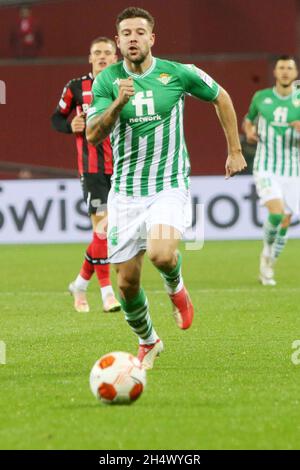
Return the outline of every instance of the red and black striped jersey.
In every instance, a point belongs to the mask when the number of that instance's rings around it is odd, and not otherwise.
[[[76,134],[76,138],[78,165],[78,169],[80,176],[84,173],[99,173],[112,174],[113,170],[112,159],[112,151],[109,136],[101,143],[96,146],[89,144],[84,133],[82,134]],[[94,78],[91,73],[80,78],[70,80],[64,88],[63,92],[55,113],[52,118],[52,122],[55,128],[63,132],[70,132],[70,125],[68,130],[59,129],[55,121],[55,114],[59,113],[61,117],[67,118],[74,110],[78,115],[84,111],[85,115],[92,100],[92,93],[91,91]]]

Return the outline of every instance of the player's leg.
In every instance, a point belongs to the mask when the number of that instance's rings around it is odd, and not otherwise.
[[[69,291],[74,299],[74,307],[76,311],[81,312],[89,312],[89,306],[86,293],[88,288],[89,282],[94,272],[94,266],[92,260],[92,250],[93,240],[88,247],[85,254],[85,258],[80,270],[75,280],[69,284]],[[82,175],[80,177],[80,181],[84,199],[87,204],[88,202],[88,188],[86,178],[86,176]]]
[[[275,263],[287,244],[287,233],[291,220],[292,214],[284,214],[284,201],[280,200],[266,202],[266,206],[269,210],[269,214],[267,222],[264,225],[265,233],[264,248],[261,257],[260,267],[261,275],[261,282],[265,285],[275,285],[274,274]],[[283,213],[279,213],[282,207]]]
[[[265,206],[268,210],[268,216],[264,223],[263,230],[264,228],[264,240],[263,238],[264,246],[264,255],[270,257],[272,253],[272,248],[281,225],[285,216],[284,213],[284,201],[281,199],[273,199],[265,202]]]
[[[183,329],[189,328],[192,323],[194,312],[192,303],[183,281],[181,270],[182,260],[182,256],[178,249],[179,242],[187,225],[186,220],[186,215],[190,201],[188,192],[178,189],[164,191],[158,194],[156,199],[149,209],[147,248],[147,252],[150,259],[159,271],[164,280],[166,289],[173,305],[173,313],[178,326]]]
[[[163,345],[153,327],[149,311],[149,304],[145,293],[140,283],[142,264],[146,245],[146,241],[141,235],[145,217],[146,211],[144,207],[144,202],[131,204],[129,198],[114,193],[110,193],[108,203],[108,248],[111,261],[114,265],[117,273],[117,281],[122,309],[125,313],[125,318],[132,331],[138,336],[139,342],[139,346],[138,357],[141,361],[144,367],[148,369],[153,367],[154,360],[163,349]]]
[[[109,271],[109,265],[107,257],[107,241],[105,231],[100,232],[106,217],[106,206],[107,198],[110,187],[110,177],[107,175],[84,173],[80,178],[84,199],[87,205],[89,215],[91,219],[93,230],[93,239],[86,252],[84,262],[76,280],[69,285],[69,290],[74,298],[74,306],[77,311],[89,312],[89,308],[86,293],[88,285],[94,271],[96,272],[101,291],[103,303],[104,311],[113,311],[120,310],[120,305],[114,295],[110,280]]]
[[[285,214],[280,225],[274,242],[272,246],[271,254],[271,258],[274,264],[283,251],[287,243],[287,235],[288,229],[290,225],[292,216],[291,214]]]
[[[88,212],[91,218],[93,230],[93,239],[91,247],[92,261],[99,285],[103,304],[103,310],[107,312],[111,312],[120,310],[121,306],[115,297],[111,283],[110,276],[110,265],[108,259],[108,254],[106,230],[107,216],[107,200],[110,187],[110,175],[106,175],[101,173],[89,174],[84,175],[87,196]]]
[[[263,230],[264,237],[263,240],[263,249],[260,258],[260,280],[262,284],[272,286],[276,285],[276,282],[274,278],[274,259],[272,255],[274,247],[275,241],[277,238],[284,216],[284,203],[282,199],[277,198],[266,201],[265,205],[268,210],[268,216],[264,223]]]
[[[193,306],[187,290],[184,285],[181,269],[182,261],[182,256],[178,249],[178,244],[182,234],[175,227],[164,225],[153,225],[149,232],[147,250],[149,258],[154,265],[159,271],[164,281],[165,287],[173,305],[173,315],[178,326],[182,329],[186,329],[191,326],[194,314]]]
[[[89,307],[86,294],[87,289],[91,278],[94,272],[94,267],[92,261],[92,242],[88,247],[86,251],[85,258],[80,271],[75,280],[69,284],[69,290],[74,299],[74,307],[76,311],[81,312],[89,312]]]
[[[273,175],[257,174],[255,176],[255,180],[257,192],[260,199],[260,203],[268,209],[268,215],[263,226],[263,249],[260,256],[259,279],[262,284],[268,286],[273,286],[277,283],[274,279],[274,263],[272,257],[272,249],[280,227],[284,217],[284,201],[282,188],[277,177]]]
[[[288,229],[291,223],[292,214],[298,215],[300,211],[300,177],[281,177],[279,182],[281,186],[283,195],[284,203],[284,217],[280,225],[274,242],[272,247],[271,256],[273,260],[273,264],[276,261],[283,251],[286,245],[288,237],[287,235]]]
[[[111,284],[110,273],[110,265],[108,259],[107,238],[106,234],[107,212],[103,210],[103,212],[96,214],[92,213],[91,218],[93,229],[93,241],[91,245],[92,261],[100,288],[103,305],[103,310],[106,312],[112,312],[121,310],[121,306],[116,298]]]
[[[159,353],[163,350],[163,345],[153,327],[149,311],[149,307],[148,300],[144,291],[140,284],[141,271],[144,252],[140,252],[130,260],[115,265],[117,276],[117,280],[122,308],[125,313],[125,318],[132,331],[139,337],[139,348],[138,357],[146,369],[152,368],[154,360]]]

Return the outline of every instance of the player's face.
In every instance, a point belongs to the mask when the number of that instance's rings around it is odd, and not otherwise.
[[[92,64],[93,73],[94,77],[108,66],[116,62],[117,58],[114,47],[111,43],[105,42],[94,43],[91,48],[89,58],[89,63]]]
[[[289,87],[292,83],[297,77],[298,73],[296,65],[294,61],[295,60],[279,60],[276,65],[274,71],[274,76],[278,85],[285,87]]]
[[[21,18],[29,18],[31,16],[31,12],[29,8],[24,7],[22,8],[21,8],[19,13]]]
[[[129,18],[131,19],[126,19],[120,22],[118,32],[118,36],[116,36],[116,42],[123,56],[133,63],[140,64],[144,61],[149,54],[154,43],[155,36],[152,32],[151,27],[146,19],[142,18]]]

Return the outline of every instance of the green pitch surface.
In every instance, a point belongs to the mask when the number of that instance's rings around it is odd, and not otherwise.
[[[89,390],[89,372],[96,359],[105,353],[116,350],[136,352],[136,339],[125,323],[122,313],[102,314],[96,280],[91,283],[89,296],[91,314],[79,314],[73,311],[71,298],[66,291],[66,285],[75,277],[82,259],[84,245],[22,246],[1,246],[0,321],[0,339],[6,343],[7,363],[0,366],[0,448],[27,449],[260,449],[300,448],[300,366],[292,363],[292,353],[299,359],[291,344],[300,338],[300,283],[299,264],[300,240],[291,240],[277,266],[278,287],[261,287],[256,280],[260,242],[208,242],[202,251],[183,251],[184,275],[196,309],[194,324],[189,331],[180,331],[171,317],[169,300],[163,290],[160,276],[149,263],[144,263],[143,284],[148,295],[154,324],[165,345],[165,351],[157,361],[154,369],[148,372],[148,384],[141,398],[131,406],[106,406],[98,403]]]

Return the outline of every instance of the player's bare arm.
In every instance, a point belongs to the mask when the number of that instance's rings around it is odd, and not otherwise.
[[[133,83],[133,79],[130,77],[127,79],[120,80],[119,87],[119,94],[117,98],[107,110],[99,116],[97,116],[89,121],[87,127],[86,134],[88,142],[94,145],[96,145],[104,140],[110,133],[118,118],[120,113],[123,108],[128,102],[131,97],[135,95]]]
[[[226,137],[228,148],[228,155],[225,166],[226,174],[226,179],[245,169],[247,165],[242,153],[238,131],[236,114],[230,97],[226,91],[221,88],[218,96],[215,100],[214,103],[218,117],[222,126]]]
[[[249,144],[254,144],[258,142],[258,138],[256,126],[248,119],[245,119],[243,123],[243,129],[246,135],[246,139]]]
[[[297,132],[300,132],[300,121],[294,121],[290,123],[290,126],[294,128]]]

